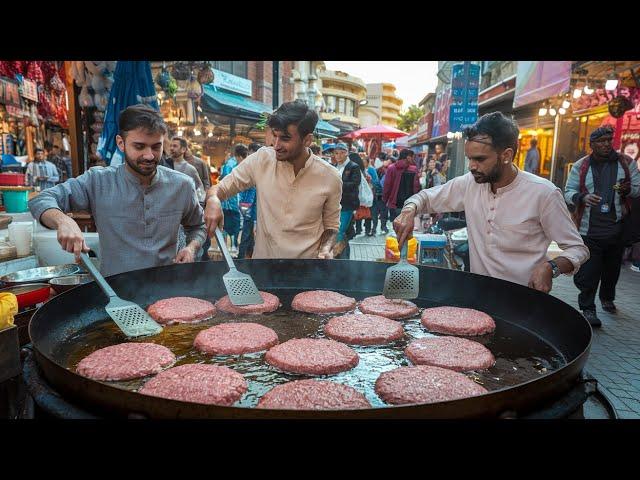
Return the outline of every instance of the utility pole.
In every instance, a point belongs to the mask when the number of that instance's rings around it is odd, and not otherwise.
[[[272,61],[273,68],[272,69],[273,74],[272,85],[272,106],[275,111],[278,107],[280,102],[279,101],[279,61]]]

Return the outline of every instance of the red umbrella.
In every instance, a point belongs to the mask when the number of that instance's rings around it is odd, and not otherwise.
[[[351,138],[362,138],[369,139],[374,138],[387,139],[391,139],[408,135],[407,133],[392,127],[380,124],[357,130],[349,133],[344,137]]]

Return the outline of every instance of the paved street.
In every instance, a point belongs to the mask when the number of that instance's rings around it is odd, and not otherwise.
[[[604,392],[613,404],[620,418],[627,419],[640,419],[640,274],[631,271],[628,264],[624,264],[618,285],[616,304],[619,311],[615,316],[601,310],[597,300],[598,314],[604,325],[595,331],[591,352],[585,369],[597,379]],[[375,260],[384,256],[384,235],[368,237],[360,235],[350,241],[351,249],[350,260]],[[570,277],[562,276],[554,281],[554,287],[551,293],[575,308],[578,308],[577,299],[578,291]]]

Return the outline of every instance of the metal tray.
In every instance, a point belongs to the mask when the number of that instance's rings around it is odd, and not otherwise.
[[[81,269],[80,265],[72,264],[65,264],[61,265],[35,268],[24,270],[5,275],[0,277],[0,281],[7,285],[16,285],[26,283],[31,283],[46,282],[51,279],[63,276],[72,275],[78,273]]]

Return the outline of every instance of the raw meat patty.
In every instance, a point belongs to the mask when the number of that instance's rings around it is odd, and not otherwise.
[[[385,403],[397,405],[440,402],[470,397],[487,393],[486,389],[461,373],[450,370],[432,366],[412,366],[410,367],[402,367],[382,373],[375,382],[375,391]]]
[[[392,319],[399,319],[411,317],[418,313],[418,307],[413,303],[409,301],[400,299],[388,299],[382,295],[364,298],[360,304],[360,310],[364,313],[377,315]]]
[[[307,410],[335,410],[369,408],[370,404],[364,395],[353,388],[342,384],[326,381],[308,379],[290,382],[275,387],[265,394],[258,403],[257,408]]]
[[[194,341],[194,347],[199,350],[205,353],[217,355],[235,355],[266,350],[278,343],[278,336],[272,329],[256,323],[226,323],[214,326],[198,333]]]
[[[166,370],[149,381],[140,389],[138,393],[164,398],[197,403],[230,406],[240,399],[247,389],[247,383],[241,374],[227,367],[204,364],[185,364]]]
[[[268,292],[258,291],[265,302],[261,304],[255,305],[237,306],[232,304],[227,295],[218,300],[215,305],[217,309],[228,313],[239,314],[257,314],[271,312],[277,310],[280,305],[280,299],[276,296]]]
[[[421,317],[423,325],[432,332],[447,334],[474,336],[481,335],[493,332],[496,327],[494,320],[487,313],[472,309],[446,306],[426,309],[423,312]]]
[[[405,354],[414,365],[430,365],[449,369],[460,372],[464,371],[488,369],[495,364],[495,359],[492,353],[483,345],[477,342],[463,338],[455,337],[429,337],[412,341],[405,350]]]
[[[308,291],[297,294],[294,298],[291,306],[293,310],[319,314],[348,312],[356,308],[356,299],[331,291],[317,290],[315,291]]]
[[[350,344],[367,345],[379,345],[388,343],[399,339],[403,337],[404,333],[403,327],[400,323],[381,316],[364,314],[350,314],[332,318],[325,326],[324,329],[326,335],[335,340]]]
[[[158,301],[149,306],[147,310],[150,316],[155,319],[158,323],[164,324],[197,322],[212,317],[216,314],[216,308],[211,302],[193,297],[173,297]]]
[[[159,373],[164,368],[175,362],[176,356],[166,347],[151,343],[140,343],[132,342],[113,345],[97,350],[81,360],[77,367],[77,374],[93,379],[107,381],[129,380]]]
[[[315,375],[322,375],[333,374],[348,370],[356,366],[359,362],[359,358],[356,352],[346,345],[332,340],[322,339],[306,339],[293,339],[271,348],[265,355],[265,361],[283,371],[293,373]]]

